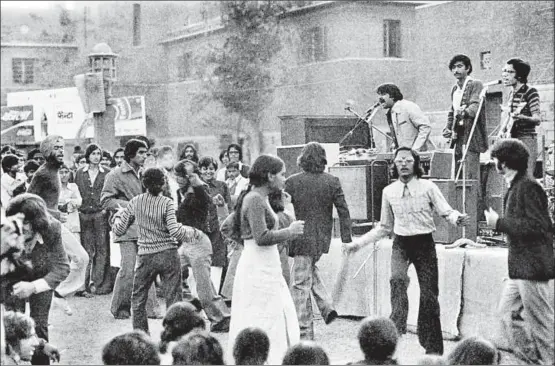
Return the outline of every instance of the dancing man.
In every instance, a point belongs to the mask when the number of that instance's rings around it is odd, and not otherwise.
[[[508,60],[502,71],[502,80],[505,86],[512,87],[507,100],[509,112],[521,112],[512,115],[514,122],[513,128],[510,132],[511,137],[516,138],[523,142],[528,149],[529,153],[528,167],[527,170],[529,175],[533,178],[538,152],[538,148],[536,127],[541,124],[540,101],[539,95],[536,89],[527,85],[528,79],[531,69],[530,64],[519,58],[513,58]],[[521,104],[525,106],[520,108]]]
[[[333,224],[332,211],[335,205],[339,216],[342,243],[351,243],[351,222],[348,208],[339,179],[329,174],[324,172],[327,162],[325,149],[317,142],[310,142],[303,149],[298,159],[298,165],[304,171],[288,178],[285,185],[285,191],[290,194],[297,219],[305,221],[305,229],[304,234],[292,240],[289,250],[289,256],[294,258],[291,280],[291,292],[295,305],[301,332],[301,339],[314,340],[313,317],[311,294],[313,295],[326,324],[332,322],[338,315],[334,308],[330,297],[321,279],[317,263],[323,254],[329,251]]]
[[[431,128],[429,119],[422,111],[418,105],[413,102],[404,99],[403,95],[397,86],[393,84],[381,84],[377,89],[378,98],[383,108],[388,110],[386,117],[390,126],[396,130],[391,132],[396,134],[397,139],[399,146],[395,146],[395,148],[402,146],[408,146],[417,151],[426,151],[434,148],[429,140],[429,136],[431,132]]]
[[[408,310],[408,298],[407,291],[409,283],[407,272],[410,264],[414,264],[420,287],[420,298],[417,331],[420,344],[425,348],[427,354],[443,354],[443,344],[438,297],[438,276],[437,255],[432,234],[435,230],[433,215],[434,210],[453,225],[462,226],[467,224],[468,216],[453,209],[447,202],[436,184],[428,180],[420,179],[423,173],[418,153],[408,147],[401,147],[395,151],[394,162],[394,172],[399,178],[383,190],[380,224],[369,232],[349,244],[344,245],[344,252],[355,251],[368,244],[378,241],[393,232],[394,236],[391,261],[391,304],[392,312],[390,316],[400,334],[406,334]]]
[[[509,247],[508,256],[508,266],[509,278],[506,280],[499,307],[502,329],[509,342],[510,347],[517,355],[530,364],[539,362],[543,364],[552,365],[554,360],[554,312],[552,300],[549,295],[550,286],[549,280],[555,278],[555,262],[553,246],[553,225],[549,216],[547,195],[541,186],[527,175],[529,153],[524,143],[516,139],[499,140],[493,147],[491,154],[499,174],[503,175],[509,188],[505,198],[505,214],[502,218],[491,208],[485,213],[488,226],[506,234]],[[513,335],[514,320],[524,320],[532,338],[525,340],[527,346],[532,344],[532,354],[525,354],[518,346]]]

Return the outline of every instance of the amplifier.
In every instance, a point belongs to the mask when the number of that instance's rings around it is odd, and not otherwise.
[[[466,238],[476,241],[477,233],[477,191],[477,180],[466,180],[466,212],[469,217],[469,223],[466,229]],[[455,185],[455,181],[450,179],[431,179],[439,188],[445,198],[452,208],[457,210],[463,213],[462,196],[462,192],[463,186],[461,179]],[[462,228],[454,226],[449,223],[443,218],[434,213],[434,223],[436,227],[436,231],[433,236],[436,243],[449,244],[462,237]]]
[[[375,161],[367,165],[339,166],[333,166],[329,168],[329,173],[339,178],[349,209],[351,220],[379,221],[381,209],[382,191],[389,183],[389,165],[384,161]],[[337,216],[336,212],[333,216]]]

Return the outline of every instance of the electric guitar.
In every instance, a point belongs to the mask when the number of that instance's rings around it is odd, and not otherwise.
[[[500,125],[500,129],[497,135],[497,139],[503,139],[510,138],[512,129],[514,125],[515,120],[514,120],[513,116],[521,113],[523,108],[528,104],[525,102],[521,102],[513,112],[511,112],[508,106],[501,105],[502,111],[507,112],[507,116],[504,122]]]
[[[464,135],[464,127],[463,114],[457,113],[452,127],[452,131],[451,136],[448,142],[449,148],[452,149],[454,148],[459,137],[459,135]],[[466,107],[466,105],[462,105],[461,108],[464,110]]]

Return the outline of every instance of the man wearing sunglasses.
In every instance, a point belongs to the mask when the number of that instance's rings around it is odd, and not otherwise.
[[[391,305],[392,311],[390,318],[396,325],[399,334],[406,333],[409,301],[407,293],[409,278],[407,274],[409,265],[414,264],[420,287],[420,297],[417,330],[420,344],[425,348],[427,354],[443,354],[443,344],[438,297],[438,272],[437,255],[432,234],[435,230],[433,215],[434,211],[453,225],[464,226],[468,224],[468,216],[455,210],[448,204],[437,185],[430,180],[420,179],[423,173],[418,153],[409,147],[401,147],[396,150],[394,160],[394,173],[399,178],[383,190],[380,224],[369,232],[347,244],[343,244],[343,250],[348,253],[359,249],[363,246],[377,241],[394,232],[391,262]]]

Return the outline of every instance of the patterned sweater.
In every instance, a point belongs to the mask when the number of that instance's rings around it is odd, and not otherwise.
[[[117,235],[123,235],[131,224],[136,220],[138,225],[138,255],[153,254],[178,247],[181,241],[191,242],[197,240],[200,234],[198,230],[178,223],[176,219],[175,207],[171,199],[162,195],[156,196],[149,193],[143,193],[131,199],[128,206],[124,209],[120,218],[115,220],[113,227],[113,232]]]

